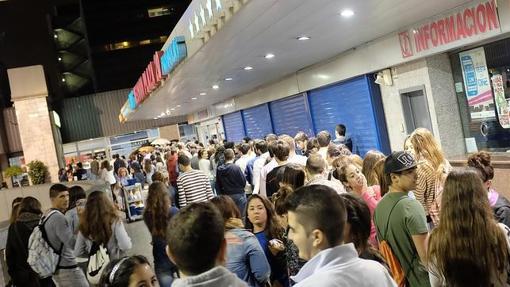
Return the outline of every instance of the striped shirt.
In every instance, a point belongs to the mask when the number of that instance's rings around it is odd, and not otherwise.
[[[439,223],[439,211],[442,187],[441,187],[437,172],[436,172],[431,164],[427,161],[423,161],[418,165],[417,172],[417,176],[416,189],[414,192],[416,199],[421,203],[424,208],[426,215],[430,216],[435,226]]]
[[[212,188],[208,177],[205,173],[199,170],[190,170],[185,172],[181,172],[177,180],[177,185],[179,197],[179,201],[180,209],[194,202],[203,202],[213,198]]]

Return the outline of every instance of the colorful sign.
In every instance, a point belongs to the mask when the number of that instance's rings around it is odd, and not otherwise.
[[[483,46],[469,51],[463,52],[459,54],[464,82],[466,95],[472,119],[479,119],[494,118],[495,116],[494,104],[487,66]]]
[[[174,68],[187,57],[187,50],[184,36],[179,36],[174,38],[168,48],[164,52],[163,56],[161,58],[161,71],[163,76],[166,76],[173,71]]]
[[[494,93],[496,108],[500,125],[504,128],[510,128],[510,101],[505,98],[505,94],[503,78],[502,74],[497,74],[491,77],[492,85]]]
[[[495,0],[486,0],[474,4],[470,4],[447,14],[436,17],[416,27],[411,28],[399,33],[399,38],[402,57],[405,58],[417,55],[423,55],[447,48],[451,48],[468,42],[474,38],[479,40],[501,33],[496,2]]]

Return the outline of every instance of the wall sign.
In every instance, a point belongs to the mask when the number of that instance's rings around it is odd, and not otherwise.
[[[497,8],[496,0],[484,0],[468,5],[449,13],[438,16],[419,25],[417,25],[399,33],[399,38],[402,56],[404,58],[420,55],[425,55],[459,46],[471,42],[481,40],[500,33],[501,31]]]
[[[465,93],[467,98],[471,116],[472,119],[478,119],[495,118],[495,113],[494,104],[489,76],[485,58],[484,47],[478,48],[463,52],[459,54],[465,88]]]

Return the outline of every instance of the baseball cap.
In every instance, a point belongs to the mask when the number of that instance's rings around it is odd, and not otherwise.
[[[402,151],[396,151],[387,157],[384,164],[384,173],[388,174],[393,173],[401,172],[409,169],[416,168],[417,164],[413,156],[409,153]]]

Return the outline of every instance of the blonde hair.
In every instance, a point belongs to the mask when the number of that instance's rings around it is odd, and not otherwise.
[[[416,156],[416,160],[424,159],[430,163],[438,175],[442,175],[445,161],[445,157],[441,148],[430,131],[424,128],[417,128],[409,137],[406,141],[410,140],[413,146]]]

